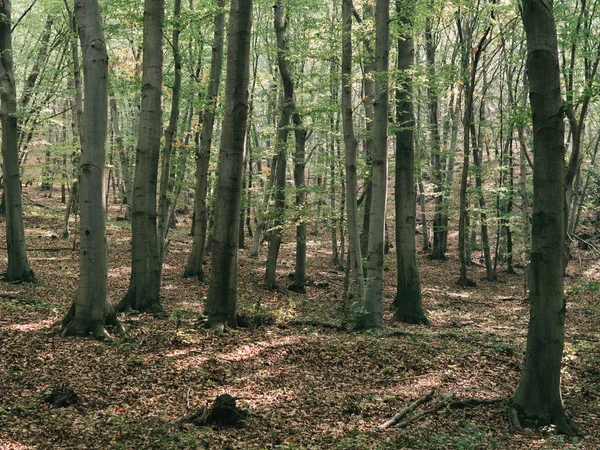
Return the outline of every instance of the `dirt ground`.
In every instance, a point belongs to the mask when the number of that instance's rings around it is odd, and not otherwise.
[[[500,271],[497,283],[483,281],[483,269],[475,266],[470,273],[478,286],[463,290],[456,285],[458,263],[452,250],[449,261],[435,262],[419,254],[424,305],[432,325],[423,327],[395,323],[388,307],[394,297],[395,253],[387,255],[384,331],[363,333],[339,331],[343,273],[330,266],[329,237],[324,230],[308,242],[309,278],[314,282],[303,295],[285,290],[293,267],[294,244],[284,244],[279,262],[280,292],[267,291],[261,286],[266,248],[262,248],[259,260],[247,257],[247,250],[239,250],[239,310],[255,320],[256,327],[237,329],[220,338],[197,326],[208,286],[180,277],[191,247],[190,216],[179,216],[179,227],[170,233],[161,293],[167,314],[163,317],[135,314],[121,315],[128,337],[105,342],[59,336],[57,326],[76,294],[79,250],[73,236],[61,239],[63,210],[57,198],[48,199],[37,187],[25,187],[26,232],[30,261],[40,281],[36,285],[0,283],[0,449],[441,449],[600,449],[600,388],[598,324],[600,320],[600,261],[594,251],[577,251],[567,279],[568,305],[563,373],[563,398],[567,411],[584,432],[583,440],[554,436],[549,429],[527,429],[513,433],[506,407],[518,383],[526,336],[528,305],[523,299],[522,267],[515,276]],[[109,248],[109,285],[111,300],[116,303],[124,294],[129,281],[130,233],[128,222],[116,221],[120,207],[111,206],[107,231]],[[169,423],[223,393],[231,394],[247,415],[243,429],[187,425],[180,428]],[[458,409],[443,408],[404,427],[373,432],[376,427],[435,387],[434,399],[414,412],[427,409],[446,395],[455,394],[456,398],[499,399],[498,403]],[[43,401],[54,388],[73,389],[78,401],[58,409]],[[6,269],[6,245],[0,242],[0,272]],[[4,218],[0,217],[0,236],[4,236]]]

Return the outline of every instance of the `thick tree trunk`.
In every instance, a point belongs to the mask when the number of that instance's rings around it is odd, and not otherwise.
[[[80,272],[79,285],[76,299],[67,316],[63,320],[63,335],[92,335],[98,339],[106,336],[105,325],[119,325],[113,309],[108,299],[107,254],[104,197],[105,146],[108,120],[108,60],[99,7],[97,0],[76,0],[75,7],[82,51],[85,88],[84,142],[82,148],[79,192],[81,217],[80,230]]]
[[[219,170],[215,202],[220,207],[215,209],[215,224],[213,238],[213,248],[210,284],[205,312],[208,316],[208,325],[218,330],[227,326],[236,327],[238,231],[240,215],[242,178],[248,109],[249,66],[252,17],[252,0],[232,0],[229,18],[229,28],[227,58],[226,98],[219,159]]]
[[[18,152],[18,140],[17,104],[12,52],[11,19],[11,0],[4,0],[0,5],[0,14],[3,18],[0,22],[0,118],[2,126],[2,149],[5,211],[6,217],[6,237],[8,257],[8,265],[6,273],[7,282],[35,282],[36,278],[29,265],[26,251],[23,218],[23,211],[19,161]]]
[[[352,0],[343,0],[342,7],[342,88],[342,120],[345,149],[346,185],[346,208],[349,248],[348,257],[352,278],[352,284],[350,289],[352,297],[346,306],[350,309],[355,308],[360,309],[364,308],[364,280],[360,239],[357,197],[357,142],[354,131],[352,99],[352,32]]]
[[[534,172],[533,177],[534,190],[531,263],[530,268],[530,317],[525,358],[518,388],[512,402],[523,416],[534,419],[541,425],[554,424],[558,433],[572,434],[579,433],[578,429],[565,414],[560,391],[561,363],[564,344],[564,326],[566,303],[564,295],[563,258],[565,225],[564,202],[565,173],[564,166],[564,121],[560,85],[560,74],[556,28],[551,1],[537,1],[523,0],[523,18],[527,40],[530,101],[533,115]]]
[[[382,328],[383,267],[384,247],[384,234],[387,192],[387,171],[388,103],[389,28],[389,0],[376,0],[375,22],[376,26],[375,75],[375,98],[373,170],[372,182],[373,196],[371,207],[367,267],[367,285],[365,299],[365,306],[366,312],[363,324],[364,328]]]
[[[130,309],[142,312],[156,313],[164,311],[159,297],[160,289],[161,268],[156,205],[158,167],[162,127],[162,107],[161,103],[163,79],[163,63],[162,38],[164,19],[164,0],[145,0],[144,19],[142,94],[133,194],[132,217],[132,269],[129,288],[118,309],[123,310]]]
[[[396,0],[396,11],[402,30],[406,30],[398,36],[398,58],[397,67],[399,74],[399,84],[396,91],[396,124],[398,128],[396,132],[395,206],[396,224],[395,230],[397,263],[397,291],[394,303],[396,309],[395,318],[399,321],[416,324],[428,324],[422,305],[420,279],[416,256],[415,232],[416,228],[416,195],[414,175],[415,171],[414,126],[412,95],[412,77],[411,72],[414,61],[414,43],[410,33],[414,5],[413,1]]]
[[[184,272],[184,277],[197,277],[200,282],[207,282],[203,267],[203,261],[206,244],[208,217],[207,210],[208,170],[218,93],[222,69],[224,41],[225,11],[224,13],[225,0],[218,0],[219,13],[214,17],[214,31],[213,50],[211,59],[210,82],[207,95],[208,105],[203,112],[202,131],[200,137],[196,169],[196,188],[194,202],[194,236],[192,250]]]

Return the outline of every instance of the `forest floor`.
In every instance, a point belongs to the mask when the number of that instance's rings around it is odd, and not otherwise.
[[[120,316],[128,331],[127,337],[105,342],[59,336],[58,325],[76,294],[79,255],[73,237],[61,239],[63,208],[55,198],[48,199],[35,187],[25,189],[26,232],[30,261],[40,281],[36,285],[0,283],[0,449],[9,449],[371,449],[600,449],[600,354],[598,325],[600,321],[600,262],[593,252],[579,252],[567,279],[568,305],[562,386],[565,406],[585,435],[579,440],[552,435],[551,430],[531,428],[513,432],[506,407],[517,386],[525,347],[528,307],[522,296],[522,267],[515,276],[499,271],[499,282],[483,282],[483,269],[475,267],[469,273],[478,286],[464,290],[457,286],[458,263],[452,250],[449,261],[435,262],[419,254],[424,303],[431,326],[413,326],[395,323],[388,307],[394,297],[395,253],[387,255],[384,330],[376,332],[339,331],[343,273],[330,266],[329,235],[311,236],[308,246],[309,275],[314,284],[303,295],[286,290],[293,267],[294,244],[283,246],[279,266],[281,289],[277,293],[262,288],[265,246],[259,259],[249,259],[246,250],[240,250],[239,275],[239,310],[263,324],[217,336],[197,326],[208,286],[180,277],[191,247],[190,216],[180,217],[179,227],[170,234],[162,287],[165,317],[131,314]],[[130,224],[116,220],[119,207],[111,207],[108,225],[110,295],[113,302],[120,301],[128,285],[130,261]],[[180,428],[169,423],[194,409],[209,404],[221,393],[232,394],[247,415],[243,429],[187,425]],[[443,408],[405,427],[372,431],[435,387],[434,399],[417,410],[425,409],[452,392],[459,399],[501,399],[498,403],[458,409]],[[73,389],[79,401],[59,409],[43,401],[54,388]],[[6,249],[0,251],[0,271],[6,268]],[[0,236],[4,236],[5,222],[1,218]]]

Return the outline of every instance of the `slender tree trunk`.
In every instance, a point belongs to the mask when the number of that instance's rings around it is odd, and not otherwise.
[[[5,278],[10,282],[35,282],[36,278],[29,265],[25,243],[22,197],[18,151],[18,130],[16,93],[12,52],[11,19],[11,0],[0,1],[0,13],[3,17],[0,23],[0,117],[2,128],[2,149],[6,226],[6,237],[8,257],[8,265]]]
[[[211,59],[210,82],[207,95],[208,105],[203,112],[202,131],[200,136],[196,170],[196,189],[194,203],[194,236],[192,250],[184,272],[184,277],[197,277],[200,282],[207,282],[203,267],[203,262],[206,244],[208,216],[207,211],[208,171],[218,92],[220,82],[223,57],[225,16],[225,0],[218,0],[219,13],[214,17],[214,31],[213,50]]]
[[[346,208],[349,248],[348,253],[348,263],[350,267],[352,282],[350,290],[351,294],[346,305],[347,309],[357,308],[364,309],[364,280],[360,239],[359,223],[357,199],[357,140],[355,136],[353,120],[352,91],[352,54],[353,50],[352,43],[352,0],[343,0],[342,7],[342,88],[342,120],[345,149],[346,187]]]
[[[163,63],[162,38],[164,19],[164,0],[145,0],[144,19],[142,94],[135,173],[133,189],[132,222],[132,269],[129,288],[123,300],[118,306],[119,310],[131,309],[142,312],[156,313],[164,311],[159,298],[160,290],[161,267],[156,206],[158,169],[161,137],[162,133],[162,108],[161,103],[163,79]]]
[[[286,26],[283,16],[283,0],[277,0],[274,9],[274,24],[278,47],[278,66],[283,86],[283,95],[281,105],[281,114],[278,126],[276,147],[277,161],[275,173],[275,219],[270,241],[265,274],[265,285],[271,290],[277,286],[276,277],[277,261],[282,238],[285,215],[285,189],[287,157],[287,142],[291,117],[295,110],[294,93],[294,83],[287,61]]]
[[[171,161],[173,150],[173,144],[176,138],[177,132],[177,123],[179,119],[182,76],[181,73],[182,61],[179,44],[181,4],[181,0],[174,0],[173,27],[172,39],[170,43],[173,51],[174,67],[174,81],[171,100],[171,108],[168,126],[165,131],[165,145],[163,146],[159,193],[158,222],[159,258],[161,271],[166,238],[168,233],[170,216],[169,212],[174,192],[174,181],[171,172]]]
[[[565,229],[564,198],[565,177],[564,164],[564,121],[560,85],[560,74],[556,28],[553,12],[552,2],[523,0],[523,18],[527,40],[530,101],[533,115],[534,144],[534,169],[533,180],[534,188],[532,245],[530,275],[530,317],[525,358],[518,388],[512,402],[522,416],[536,419],[538,425],[553,424],[559,433],[572,434],[580,432],[565,413],[560,390],[561,364],[564,342],[564,324],[566,304],[564,293],[563,268],[563,257]]]
[[[415,171],[414,127],[412,96],[413,89],[411,72],[414,62],[414,44],[411,34],[414,1],[396,0],[396,12],[402,32],[398,37],[398,58],[397,67],[399,75],[399,84],[396,90],[396,158],[395,181],[395,205],[396,225],[395,229],[397,264],[397,293],[394,301],[396,320],[416,324],[429,324],[422,307],[420,278],[416,257],[415,233],[416,229],[416,196],[414,175]]]
[[[116,144],[122,171],[123,173],[123,180],[125,187],[125,202],[126,204],[125,219],[130,220],[131,218],[131,205],[133,197],[133,185],[131,177],[131,173],[127,156],[123,142],[123,136],[120,128],[117,104],[115,97],[111,94],[110,101],[110,106],[113,129]]]
[[[220,207],[215,209],[215,224],[213,238],[213,250],[211,270],[211,278],[205,312],[208,316],[208,326],[221,331],[225,326],[236,327],[238,231],[241,202],[241,190],[248,107],[249,68],[252,16],[252,0],[232,0],[229,18],[229,29],[227,59],[226,98],[219,159],[219,170],[215,202]]]
[[[63,320],[63,335],[91,335],[97,338],[104,338],[106,334],[105,327],[109,325],[119,325],[112,306],[108,299],[106,231],[103,190],[106,152],[105,146],[108,120],[108,60],[99,7],[97,0],[76,0],[75,7],[82,51],[85,86],[85,110],[84,123],[85,129],[80,168],[80,188],[79,192],[81,216],[80,231],[80,276],[76,299],[69,312]]]
[[[295,112],[293,116],[295,131],[294,175],[294,182],[296,191],[295,204],[295,208],[297,215],[295,219],[296,225],[296,250],[294,280],[294,286],[298,292],[304,292],[307,280],[306,269],[306,243],[307,239],[306,232],[305,206],[306,198],[306,188],[305,171],[306,163],[305,148],[307,137],[307,131],[303,126],[299,113]]]
[[[375,22],[376,26],[375,77],[375,98],[373,170],[373,197],[371,206],[367,268],[367,284],[365,300],[365,306],[366,312],[363,325],[366,328],[382,328],[383,267],[384,247],[384,234],[387,192],[387,172],[388,100],[389,31],[389,0],[376,0]]]
[[[439,119],[438,115],[439,97],[436,79],[435,59],[436,53],[436,44],[434,41],[432,17],[426,17],[425,30],[426,52],[428,75],[427,101],[428,107],[428,117],[431,136],[431,142],[432,174],[434,182],[434,209],[433,232],[433,245],[431,257],[435,260],[445,260],[446,257],[442,247],[442,235],[444,230],[443,215],[443,195],[444,187],[443,183],[441,141],[439,129]]]

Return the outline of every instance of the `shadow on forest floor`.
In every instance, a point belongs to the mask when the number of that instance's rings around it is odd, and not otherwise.
[[[419,256],[424,302],[431,324],[428,328],[394,323],[391,311],[385,308],[384,331],[364,333],[343,332],[328,325],[339,325],[343,274],[329,266],[328,235],[309,243],[309,275],[318,285],[308,286],[306,295],[285,290],[293,263],[293,244],[283,245],[279,268],[281,290],[275,293],[261,288],[265,248],[257,260],[247,258],[247,251],[240,251],[239,309],[249,315],[263,314],[274,318],[274,325],[234,330],[219,338],[196,326],[207,287],[180,277],[191,245],[190,217],[182,217],[178,229],[172,232],[164,270],[162,293],[168,317],[162,318],[135,314],[121,316],[128,329],[128,337],[108,343],[57,336],[56,327],[76,293],[78,268],[76,244],[58,237],[63,227],[59,204],[53,199],[37,198],[35,189],[29,188],[29,197],[52,208],[26,207],[27,242],[33,267],[40,281],[36,286],[0,283],[0,448],[107,448],[372,449],[530,449],[599,448],[600,387],[598,333],[600,295],[595,288],[598,261],[574,264],[568,284],[567,333],[563,373],[563,396],[567,409],[586,434],[579,444],[534,428],[513,434],[505,407],[517,386],[525,343],[529,307],[522,299],[522,275],[500,274],[498,283],[481,282],[482,268],[471,269],[478,286],[464,290],[457,287],[458,262],[453,258],[441,263]],[[393,428],[379,433],[371,430],[435,387],[437,398],[454,392],[458,398],[506,399],[502,402],[470,409],[442,409],[405,428]],[[194,409],[208,404],[221,393],[230,393],[249,414],[244,428],[175,427],[168,423]],[[109,222],[109,288],[113,303],[121,299],[129,279],[129,230],[119,222]],[[60,409],[42,401],[56,387],[74,390],[78,401]],[[385,306],[389,306],[394,295],[394,254],[387,258]],[[0,253],[0,271],[6,265],[6,252]],[[118,206],[111,206],[110,218],[118,215]]]

